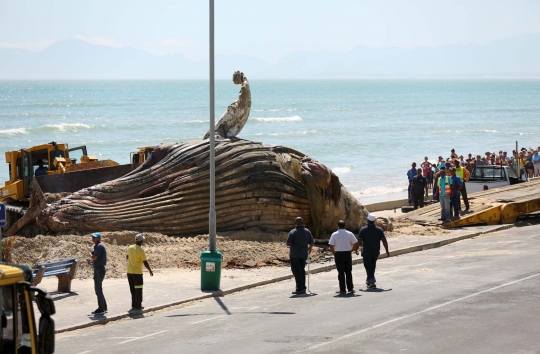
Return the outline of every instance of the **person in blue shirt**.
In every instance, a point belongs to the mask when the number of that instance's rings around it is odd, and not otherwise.
[[[451,175],[451,196],[450,200],[451,206],[451,215],[453,213],[452,217],[459,218],[460,198],[460,190],[462,187],[463,183],[459,176],[456,175],[456,171],[454,167],[450,167]]]
[[[409,183],[408,188],[408,202],[409,206],[411,205],[413,201],[413,197],[412,182],[413,178],[417,175],[416,167],[416,163],[414,161],[411,166],[412,167],[411,169],[407,171],[407,175]]]
[[[42,159],[39,159],[38,162],[39,167],[35,170],[34,175],[35,176],[37,177],[42,176],[46,176],[47,174],[47,168],[45,167]]]
[[[450,207],[451,187],[451,178],[450,171],[446,171],[446,167],[442,166],[440,170],[440,176],[437,182],[439,201],[441,205],[441,216],[440,220],[444,222],[450,219],[451,215]]]
[[[296,290],[291,294],[297,295],[306,293],[305,278],[305,269],[306,261],[311,251],[314,244],[314,240],[310,231],[304,226],[304,222],[302,217],[297,217],[295,220],[296,227],[290,231],[287,239],[286,244],[290,249],[290,260],[291,270],[295,278],[296,286]]]
[[[533,157],[532,155],[532,160],[534,168],[534,175],[535,177],[539,177],[540,175],[540,155],[538,151],[539,150],[534,150]]]
[[[88,260],[88,264],[92,265],[94,269],[94,287],[98,302],[98,308],[91,313],[97,315],[102,315],[108,311],[107,307],[107,303],[103,293],[103,289],[102,284],[105,277],[106,270],[105,268],[107,261],[107,254],[106,249],[103,243],[101,243],[101,239],[102,235],[98,232],[94,232],[92,235],[92,241],[94,244],[94,251],[89,253],[90,258]]]

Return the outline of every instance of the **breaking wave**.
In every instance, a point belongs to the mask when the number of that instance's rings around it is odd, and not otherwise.
[[[277,133],[269,134],[272,136],[301,136],[313,134],[314,135],[319,134],[323,134],[323,133],[316,130],[306,130],[302,131],[290,132]]]
[[[46,125],[39,128],[44,128],[59,132],[78,132],[79,130],[86,129],[92,129],[93,127],[94,126],[82,123],[60,123],[62,124],[50,125]]]
[[[392,194],[402,193],[407,191],[407,187],[397,186],[388,185],[386,186],[375,186],[366,188],[352,193],[355,197],[360,198],[362,197],[381,196]],[[406,199],[406,193],[404,197]]]
[[[335,174],[339,176],[341,176],[343,175],[351,172],[351,167],[345,166],[346,167],[341,167],[333,168],[332,171]]]
[[[14,136],[19,135],[28,134],[28,132],[26,128],[14,128],[16,129],[12,129],[0,130],[0,136]]]
[[[204,123],[207,124],[209,123],[209,119],[205,120],[188,120],[183,123],[194,124],[200,124]]]
[[[300,116],[293,116],[291,117],[284,117],[280,118],[276,117],[260,118],[254,118],[253,120],[258,121],[256,122],[270,123],[277,122],[275,123],[294,122],[298,122],[303,120]]]
[[[329,108],[330,111],[352,111],[352,109],[350,108],[341,108],[337,107],[335,108]]]

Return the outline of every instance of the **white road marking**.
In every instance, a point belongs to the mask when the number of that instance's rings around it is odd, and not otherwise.
[[[337,342],[350,337],[355,336],[386,325],[402,320],[418,315],[426,313],[446,306],[467,299],[489,292],[511,285],[539,276],[540,276],[540,272],[511,282],[500,285],[481,291],[434,306],[420,311],[389,320],[370,327],[365,328],[357,331],[334,339],[323,343],[318,344],[302,350],[295,352],[297,353],[309,351],[320,348],[327,345]]]
[[[507,241],[503,242],[498,242],[497,246],[498,245],[505,245],[515,243],[522,242],[520,241]]]
[[[411,267],[419,266],[435,262],[433,261],[430,261],[422,263],[413,265]]]
[[[79,354],[83,354],[92,352],[89,350],[87,351],[86,351],[78,353]]]
[[[137,340],[143,339],[152,336],[162,333],[166,332],[169,330],[165,330],[163,331],[162,331],[151,334],[144,336],[131,339],[118,343],[117,343],[118,345],[123,344]]]
[[[265,308],[267,308],[275,306],[280,304],[284,302],[279,302],[269,305],[265,306]]]
[[[247,309],[249,312],[249,310],[253,310],[258,308],[261,306],[257,306]]]
[[[208,321],[219,318],[224,317],[229,315],[222,315],[220,316],[219,316],[203,320],[191,323],[189,324],[197,324],[203,322]]]
[[[385,275],[401,271],[403,271],[403,269],[393,269],[395,270],[383,271],[377,273],[380,275]],[[434,261],[428,261],[430,262],[425,262],[418,264],[407,266],[407,268],[411,268],[420,266],[431,263],[434,263]]]

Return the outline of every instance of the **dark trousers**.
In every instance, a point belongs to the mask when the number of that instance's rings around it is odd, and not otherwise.
[[[433,201],[439,201],[438,188],[436,185],[433,187],[433,191],[432,195],[433,197],[432,196]]]
[[[414,209],[417,209],[419,205],[421,209],[422,208],[424,207],[424,194],[422,193],[415,193],[414,196]]]
[[[132,299],[132,305],[131,305],[133,309],[142,309],[143,291],[143,274],[132,274],[128,273],[127,276],[130,288],[131,295]]]
[[[460,193],[458,192],[453,194],[451,198],[451,215],[453,211],[453,217],[457,217],[459,216],[460,202]]]
[[[296,290],[298,291],[302,291],[306,289],[305,282],[305,269],[306,261],[307,257],[305,258],[290,258],[291,269],[296,281]]]
[[[345,251],[343,252],[335,252],[335,262],[338,273],[339,288],[341,292],[345,292],[346,290],[351,291],[354,289],[352,275],[352,256],[350,251]]]
[[[376,264],[379,254],[362,254],[363,259],[363,263],[366,271],[367,276],[366,280],[366,284],[374,284],[376,281],[375,276]]]
[[[410,205],[413,201],[413,194],[411,181],[409,181],[408,190],[408,202]]]
[[[464,181],[461,189],[460,192],[460,193],[464,203],[466,210],[469,210],[470,207],[468,199],[466,187],[466,183]]]
[[[106,270],[104,268],[102,269],[98,269],[94,268],[94,287],[98,302],[98,309],[101,310],[107,310],[107,304],[103,293],[103,289],[102,284],[105,277]]]

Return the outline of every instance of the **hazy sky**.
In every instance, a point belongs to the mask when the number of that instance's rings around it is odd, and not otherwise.
[[[413,48],[423,46],[474,43],[484,44],[497,39],[514,37],[540,31],[540,0],[465,0],[461,1],[443,0],[332,0],[216,0],[216,53],[221,54],[238,54],[256,57],[273,62],[293,51],[302,50],[319,50],[346,51],[356,46]],[[181,53],[191,59],[205,59],[208,54],[208,0],[160,0],[150,1],[120,0],[64,1],[27,1],[5,0],[0,2],[0,48],[24,48],[39,50],[54,42],[74,38],[110,46],[128,46],[144,50],[154,54]]]

